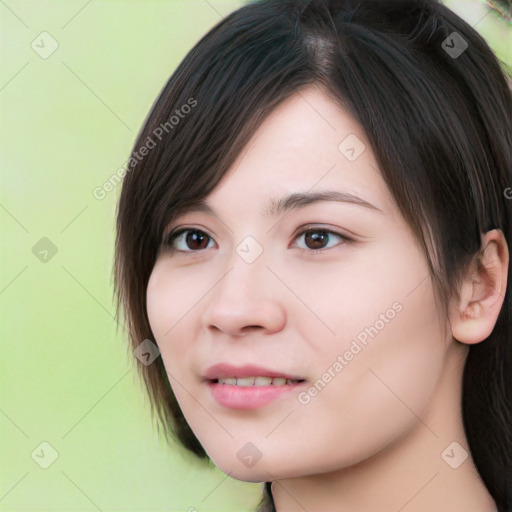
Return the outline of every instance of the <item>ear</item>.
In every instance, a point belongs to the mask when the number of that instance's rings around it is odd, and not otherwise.
[[[470,344],[475,344],[487,339],[493,330],[503,304],[506,291],[509,260],[509,253],[506,241],[501,230],[494,229],[482,236],[482,243],[480,253],[470,265],[465,276],[460,289],[460,300],[452,303],[450,309],[450,322],[453,337],[461,343]]]

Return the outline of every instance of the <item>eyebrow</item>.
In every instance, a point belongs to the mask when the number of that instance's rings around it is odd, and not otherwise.
[[[323,190],[312,192],[301,192],[293,193],[279,199],[271,198],[267,207],[262,213],[267,216],[275,217],[287,211],[294,209],[299,209],[314,203],[326,201],[332,201],[352,204],[360,206],[383,213],[383,211],[367,201],[351,193],[331,190]]]
[[[295,209],[299,209],[314,203],[329,201],[351,204],[363,207],[376,212],[385,213],[381,209],[361,198],[351,193],[331,190],[322,190],[313,192],[295,192],[281,198],[270,198],[266,207],[262,211],[262,215],[269,217],[276,217],[288,211]],[[183,215],[187,213],[197,212],[201,212],[217,216],[213,208],[207,203],[206,199],[200,199],[176,209],[175,216]]]

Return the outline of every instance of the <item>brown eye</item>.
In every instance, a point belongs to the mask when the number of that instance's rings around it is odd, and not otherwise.
[[[319,254],[327,251],[332,248],[335,248],[336,246],[349,244],[353,241],[345,236],[327,229],[315,228],[310,228],[300,233],[296,238],[299,240],[303,238],[304,239],[302,248],[300,243],[299,245],[299,249],[306,254]]]
[[[208,248],[208,244],[211,239],[207,234],[200,230],[194,229],[183,229],[175,233],[171,233],[165,237],[164,244],[169,246],[173,249],[184,252],[193,252]]]
[[[323,248],[325,244],[329,241],[329,233],[325,231],[313,230],[305,232],[305,242],[307,247],[311,249],[319,249]]]

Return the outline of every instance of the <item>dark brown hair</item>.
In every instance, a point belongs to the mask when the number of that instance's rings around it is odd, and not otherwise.
[[[310,85],[319,85],[360,123],[371,145],[385,182],[426,254],[438,297],[445,308],[456,291],[467,264],[480,254],[480,234],[496,228],[503,231],[511,252],[512,204],[512,95],[503,66],[483,39],[472,27],[436,0],[267,0],[252,3],[230,14],[207,33],[185,57],[157,98],[134,145],[134,152],[153,141],[157,144],[135,161],[125,176],[118,206],[115,263],[115,288],[118,315],[122,309],[132,349],[148,338],[153,340],[146,309],[146,288],[167,224],[185,207],[211,193],[262,122],[277,105]],[[478,471],[501,512],[511,510],[512,452],[510,413],[512,386],[512,315],[511,282],[509,278],[504,303],[494,329],[488,339],[470,347],[464,370],[462,407],[465,432]],[[137,364],[150,396],[152,410],[166,435],[174,437],[198,456],[210,460],[188,425],[172,392],[161,357],[149,366]],[[260,510],[274,510],[268,484]],[[169,120],[178,111],[182,112],[178,123]],[[194,109],[180,109],[194,102]]]

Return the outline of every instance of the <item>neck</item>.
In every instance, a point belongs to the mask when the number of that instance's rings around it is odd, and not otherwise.
[[[448,350],[446,363],[427,412],[398,440],[373,456],[353,466],[326,474],[318,474],[273,481],[272,492],[277,512],[288,512],[321,510],[325,512],[429,512],[433,510],[457,512],[495,512],[497,507],[478,474],[470,454],[462,422],[461,399],[462,374],[468,347],[453,343]],[[461,447],[468,453],[467,458],[459,465],[465,455]]]

